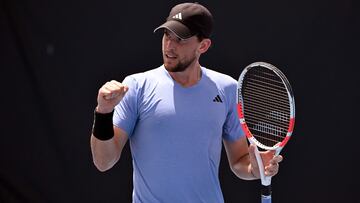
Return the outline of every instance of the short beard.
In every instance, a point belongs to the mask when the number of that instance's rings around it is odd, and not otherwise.
[[[170,68],[172,67],[165,67],[167,71],[172,72],[182,72],[186,70],[196,59],[195,55],[192,59],[186,61],[180,62],[174,67]]]

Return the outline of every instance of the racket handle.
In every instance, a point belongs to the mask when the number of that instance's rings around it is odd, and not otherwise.
[[[271,198],[271,194],[270,196],[262,196],[261,199],[261,203],[271,203],[272,202]]]
[[[261,193],[261,203],[271,203],[272,201],[271,192],[272,194],[271,189],[271,185],[267,185],[269,186],[262,186]]]

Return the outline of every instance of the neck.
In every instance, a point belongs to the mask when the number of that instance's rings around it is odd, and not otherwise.
[[[170,76],[178,83],[182,86],[184,87],[188,87],[192,86],[196,84],[200,81],[201,77],[201,70],[199,62],[194,64],[189,66],[185,71],[179,72],[169,72]]]

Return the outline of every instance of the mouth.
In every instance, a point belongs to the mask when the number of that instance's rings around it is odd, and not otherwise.
[[[165,53],[164,52],[165,57],[169,59],[176,59],[177,57],[177,55],[172,53],[167,53],[169,52]]]

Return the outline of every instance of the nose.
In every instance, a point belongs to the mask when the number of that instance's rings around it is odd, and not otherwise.
[[[166,50],[173,50],[174,48],[174,41],[172,39],[165,37],[164,40],[163,44],[164,42],[164,48],[166,48]]]

